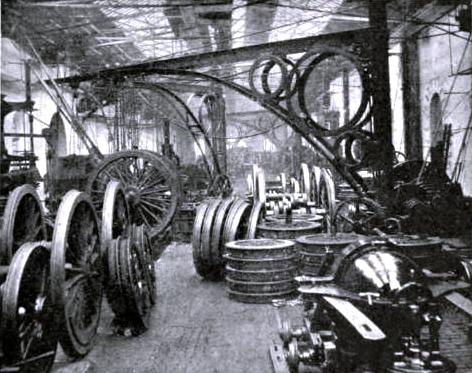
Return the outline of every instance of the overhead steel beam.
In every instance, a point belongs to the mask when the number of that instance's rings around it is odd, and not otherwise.
[[[115,78],[154,74],[164,69],[184,69],[186,70],[221,64],[235,63],[242,61],[252,60],[265,54],[279,54],[284,55],[304,52],[318,45],[325,45],[331,42],[335,43],[341,40],[347,44],[352,41],[365,41],[370,37],[369,32],[370,28],[365,29],[336,33],[324,34],[315,36],[269,43],[213,52],[209,52],[196,55],[191,55],[175,58],[160,60],[156,60],[109,69],[101,70],[95,72],[63,78],[55,79],[57,83],[78,83],[99,78]]]

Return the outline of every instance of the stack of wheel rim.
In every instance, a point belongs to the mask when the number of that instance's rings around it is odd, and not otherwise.
[[[320,223],[303,220],[294,219],[290,222],[280,219],[276,219],[271,221],[268,220],[258,225],[258,233],[260,238],[289,239],[295,239],[303,235],[314,234],[321,232],[322,226]]]
[[[299,270],[301,275],[314,276],[325,276],[331,273],[331,265],[334,261],[334,259],[340,255],[345,247],[357,241],[362,236],[352,233],[338,233],[334,235],[326,233],[319,233],[321,234],[307,235],[297,238],[297,243],[300,250],[299,263]]]
[[[443,241],[439,237],[412,235],[399,235],[389,237],[387,241],[389,246],[402,253],[409,256],[419,264],[423,266],[429,266],[434,265],[441,253]]]
[[[211,198],[204,201],[198,206],[193,229],[192,246],[193,259],[196,272],[203,278],[214,281],[223,279],[224,275],[225,261],[223,256],[224,252],[225,243],[236,240],[247,238],[254,238],[256,233],[256,229],[262,215],[262,205],[259,201],[252,205],[245,200],[240,198],[229,197],[227,198]]]
[[[291,297],[296,291],[296,286],[294,279],[297,269],[297,260],[294,241],[278,239],[249,239],[230,242],[226,243],[226,278],[227,292],[230,298],[244,303],[269,303],[274,299],[281,299]]]

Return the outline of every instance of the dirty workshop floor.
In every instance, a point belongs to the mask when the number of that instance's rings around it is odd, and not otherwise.
[[[109,326],[112,319],[112,314],[107,304],[104,304],[98,342],[89,355],[81,362],[63,366],[64,356],[60,352],[56,359],[56,367],[52,373],[89,373],[93,372],[138,373],[156,372],[161,373],[212,373],[271,372],[268,350],[271,341],[277,340],[277,311],[272,305],[253,305],[234,302],[226,297],[224,282],[215,283],[202,280],[194,270],[190,245],[178,245],[172,244],[166,249],[157,263],[157,302],[152,311],[150,329],[141,336],[128,338],[112,334]]]
[[[279,311],[271,305],[253,305],[234,302],[226,297],[224,282],[216,283],[202,280],[194,270],[190,244],[172,244],[166,249],[157,263],[157,303],[152,311],[150,330],[138,337],[125,337],[112,334],[109,326],[113,316],[105,301],[97,344],[86,358],[76,363],[66,364],[66,359],[62,353],[58,353],[53,373],[152,373],[243,373],[250,372],[261,373],[272,372],[267,350],[271,343],[280,341],[277,335],[277,319]],[[457,373],[472,373],[472,344],[467,341],[466,317],[448,309],[443,314],[445,320],[441,330],[441,345],[444,353],[455,361],[458,367]],[[286,307],[279,312],[283,318],[289,314],[291,319],[302,312],[296,307]]]

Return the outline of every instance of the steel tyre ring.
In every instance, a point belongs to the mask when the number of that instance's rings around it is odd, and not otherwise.
[[[205,219],[208,210],[212,200],[211,199],[203,202],[197,208],[193,231],[192,242],[192,248],[193,260],[196,271],[201,277],[212,281],[221,279],[223,274],[223,266],[219,264],[213,265],[204,260],[202,252],[202,236]]]
[[[30,242],[39,241],[46,238],[46,228],[44,220],[44,212],[38,194],[33,186],[26,184],[16,188],[10,193],[5,207],[0,234],[0,246],[1,264],[8,265],[16,251],[23,243]]]
[[[260,222],[263,216],[262,211],[263,207],[263,203],[259,201],[257,201],[253,206],[251,212],[248,223],[248,227],[245,239],[254,239],[256,238],[257,226]]]
[[[106,294],[109,305],[113,312],[118,318],[127,316],[127,301],[124,297],[125,292],[122,286],[125,280],[121,278],[123,271],[121,267],[122,263],[120,259],[121,235],[112,241],[107,252],[108,272],[108,280],[106,286]]]
[[[107,185],[104,197],[101,218],[101,229],[102,255],[106,250],[106,249],[113,239],[121,235],[123,235],[129,223],[129,213],[125,193],[120,183],[112,179]]]
[[[224,263],[222,256],[224,252],[223,234],[225,222],[229,214],[231,207],[236,200],[233,198],[227,198],[221,202],[216,212],[212,230],[211,252],[212,258],[218,258],[220,264]]]
[[[201,254],[202,260],[206,263],[210,265],[218,264],[218,258],[214,258],[212,255],[211,244],[212,234],[212,230],[214,223],[217,210],[222,201],[223,200],[217,198],[209,202],[207,210],[204,219],[201,236]]]
[[[57,307],[57,312],[60,316],[58,329],[60,343],[65,353],[74,358],[85,356],[92,348],[96,335],[100,316],[102,295],[102,276],[100,242],[97,217],[90,199],[85,193],[71,190],[63,198],[57,213],[51,248],[51,268],[52,294],[54,303]]]
[[[237,200],[231,208],[228,214],[224,227],[223,235],[223,239],[222,243],[225,244],[228,242],[243,238],[244,236],[244,232],[247,228],[247,222],[249,215],[251,211],[251,207],[248,203],[243,200],[239,200],[239,204]]]
[[[4,349],[4,358],[7,365],[12,368],[18,366],[20,372],[36,373],[49,372],[54,360],[57,344],[55,309],[50,294],[49,266],[50,256],[49,244],[45,242],[25,243],[17,251],[11,262],[6,280],[3,286],[2,313],[1,321],[3,345],[9,347]]]

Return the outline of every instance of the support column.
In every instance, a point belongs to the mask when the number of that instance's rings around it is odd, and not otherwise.
[[[419,68],[418,51],[416,39],[412,38],[405,38],[402,43],[401,62],[402,66],[403,94],[404,128],[405,150],[407,159],[422,159],[422,139],[419,88]]]
[[[387,0],[369,0],[369,24],[373,29],[371,37],[371,56],[373,79],[374,83],[372,88],[373,100],[372,112],[374,121],[374,130],[375,136],[382,150],[382,168],[387,176],[393,165],[392,124],[389,76],[388,49],[389,33],[387,25]],[[392,190],[391,180],[385,180],[385,187]]]

